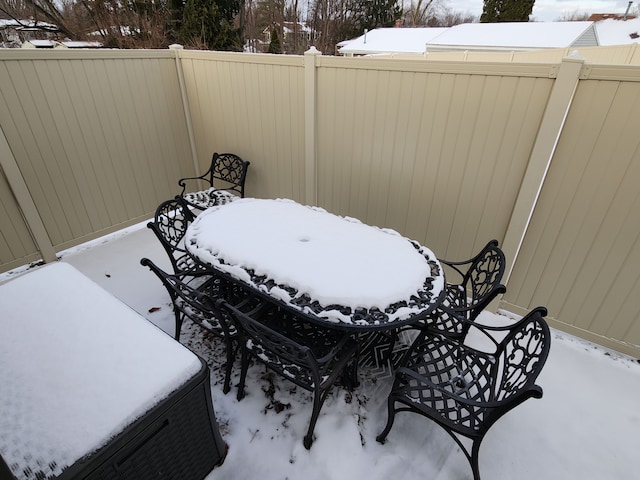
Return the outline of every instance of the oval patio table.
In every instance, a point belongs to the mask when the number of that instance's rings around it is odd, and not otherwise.
[[[443,269],[432,251],[392,230],[368,225],[354,218],[337,216],[317,207],[306,206],[287,199],[266,199],[244,198],[224,205],[211,208],[200,214],[187,230],[185,237],[185,248],[197,261],[250,288],[263,298],[277,303],[312,322],[334,328],[362,332],[393,329],[416,321],[430,314],[440,303],[445,290],[445,279]]]

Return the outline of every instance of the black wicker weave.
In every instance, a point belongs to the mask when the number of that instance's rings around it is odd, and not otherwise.
[[[205,173],[198,177],[190,177],[182,178],[177,182],[182,189],[180,196],[192,207],[203,210],[212,206],[227,202],[227,197],[211,194],[216,190],[237,193],[240,197],[244,197],[244,188],[247,171],[250,163],[231,153],[214,153],[212,159],[210,167]],[[205,191],[196,191],[192,193],[187,193],[187,187],[188,183],[193,183],[200,180],[207,182],[210,188]]]
[[[480,445],[489,428],[506,413],[529,398],[542,398],[542,389],[535,382],[545,363],[549,352],[551,339],[549,329],[543,317],[547,314],[545,307],[538,307],[515,324],[505,327],[476,326],[494,345],[494,351],[486,352],[471,348],[458,339],[425,331],[420,333],[401,361],[388,400],[388,422],[376,440],[383,443],[392,427],[396,413],[406,411],[423,415],[435,421],[456,441],[470,462],[475,480],[480,480],[478,458]],[[471,451],[460,440],[464,437],[472,439]]]
[[[222,464],[228,450],[219,432],[212,403],[208,367],[201,359],[202,367],[196,375],[109,441],[105,446],[89,454],[62,471],[61,475],[53,476],[44,474],[35,467],[23,472],[17,477],[13,475],[2,459],[0,459],[0,478],[8,480],[22,479],[49,480],[201,480],[208,475],[215,466]]]
[[[209,380],[209,369],[203,361],[202,371],[182,388],[175,392],[117,437],[103,450],[88,458],[86,462],[77,462],[83,464],[82,473],[67,477],[64,473],[60,480],[64,480],[68,478],[92,480],[135,480],[184,479],[201,480],[217,465],[222,463],[226,454],[226,446],[219,433],[212,404]]]
[[[322,406],[331,388],[338,380],[343,379],[346,386],[351,387],[354,382],[358,344],[346,333],[318,326],[300,319],[273,305],[264,304],[245,314],[222,300],[215,304],[230,313],[238,329],[242,354],[241,376],[238,388],[238,401],[244,397],[244,384],[251,357],[258,361],[284,378],[313,393],[314,398],[311,418],[307,432],[303,440],[304,447],[309,449],[313,441],[313,432]]]

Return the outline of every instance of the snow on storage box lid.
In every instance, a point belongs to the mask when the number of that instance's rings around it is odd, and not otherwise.
[[[59,475],[64,469],[98,448],[199,372],[202,364],[195,355],[68,264],[59,263],[43,267],[0,286],[0,454],[17,478],[29,478],[23,469],[35,466],[48,475]]]

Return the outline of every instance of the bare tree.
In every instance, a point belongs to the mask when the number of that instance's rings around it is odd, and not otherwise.
[[[57,26],[58,31],[70,38],[75,38],[75,27],[72,21],[67,21],[63,13],[65,8],[71,0],[64,0],[60,1],[52,0],[0,0],[0,10],[8,17],[18,21],[29,19],[38,22],[45,22],[53,24]]]
[[[403,25],[410,27],[427,25],[428,18],[432,15],[432,5],[439,2],[439,0],[410,0],[409,4],[403,3]]]
[[[556,21],[583,21],[587,20],[590,16],[590,14],[586,12],[578,10],[575,10],[571,12],[566,12],[561,15]]]
[[[479,18],[471,13],[452,10],[448,8],[444,7],[436,16],[431,18],[428,26],[448,27],[465,23],[474,23],[478,22]]]
[[[17,20],[28,18],[29,14],[28,4],[23,0],[0,0],[0,18],[9,18]]]

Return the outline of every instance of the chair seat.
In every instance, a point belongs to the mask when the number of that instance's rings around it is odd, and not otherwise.
[[[228,191],[219,189],[212,187],[205,190],[188,193],[183,194],[182,198],[186,201],[188,205],[204,210],[213,206],[222,205],[229,203],[241,197]]]
[[[550,330],[544,319],[547,312],[544,307],[538,307],[513,324],[504,326],[474,325],[491,342],[491,350],[480,351],[465,344],[462,338],[453,338],[447,333],[435,333],[426,329],[421,331],[401,361],[387,402],[388,418],[385,428],[376,438],[383,443],[391,429],[397,412],[412,412],[428,417],[442,427],[454,440],[465,454],[472,468],[474,480],[480,480],[479,461],[480,444],[490,427],[505,414],[528,399],[542,397],[542,389],[535,382],[547,359],[550,346]],[[471,448],[461,441],[465,437],[471,440]]]
[[[191,207],[203,210],[216,205],[221,205],[240,197],[244,197],[244,186],[247,172],[250,162],[244,160],[237,155],[230,153],[220,153],[214,152],[209,169],[203,174],[197,177],[187,177],[179,179],[178,185],[183,188],[179,196],[188,203]],[[196,190],[201,187],[191,187],[191,185],[201,185],[204,181],[211,187],[206,190]],[[189,189],[193,193],[188,193]]]
[[[489,410],[488,404],[493,400],[492,396],[495,389],[494,381],[491,375],[492,367],[496,360],[492,355],[482,353],[464,346],[440,334],[425,339],[410,357],[408,362],[397,371],[398,383],[395,389],[395,396],[404,398],[411,403],[411,407],[468,436],[474,436],[481,430],[484,418]]]

